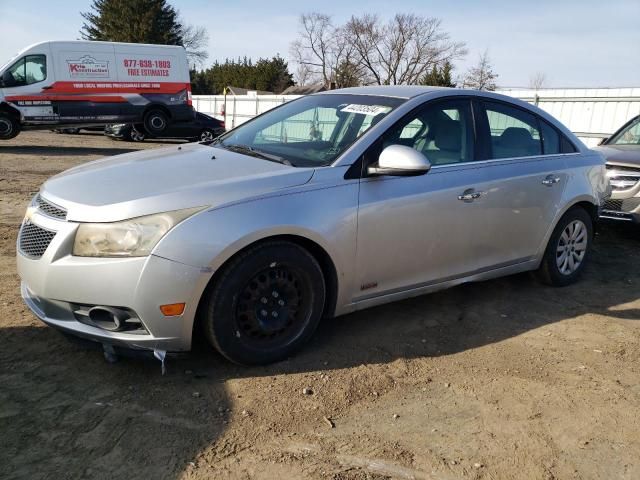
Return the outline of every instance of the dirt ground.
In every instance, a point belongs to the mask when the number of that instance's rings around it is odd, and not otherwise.
[[[11,479],[79,478],[228,479],[459,479],[640,479],[640,230],[604,224],[597,237],[591,263],[579,284],[559,290],[540,285],[527,274],[460,287],[323,322],[311,345],[290,360],[267,367],[245,368],[229,364],[202,343],[190,354],[168,360],[168,373],[162,377],[158,361],[126,358],[115,364],[105,363],[101,352],[81,349],[38,321],[22,303],[14,260],[16,234],[29,199],[47,177],[79,163],[140,148],[157,148],[161,143],[130,144],[112,141],[97,134],[61,135],[45,132],[27,132],[0,147],[0,477]]]

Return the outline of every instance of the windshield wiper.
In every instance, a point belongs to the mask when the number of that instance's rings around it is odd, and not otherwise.
[[[221,142],[217,145],[219,146],[228,149],[228,150],[249,155],[289,166],[292,166],[291,162],[281,157],[258,150],[252,147],[247,145],[237,144],[225,144]]]

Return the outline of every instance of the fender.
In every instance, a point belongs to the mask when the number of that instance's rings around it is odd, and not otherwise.
[[[234,204],[224,207],[201,212],[179,224],[155,247],[153,254],[178,262],[204,269],[212,275],[234,255],[251,244],[273,237],[287,235],[310,241],[321,247],[327,254],[335,267],[339,289],[337,297],[337,309],[349,303],[355,280],[358,186],[358,182],[347,182],[332,188],[332,195],[328,196],[325,188],[302,191]]]
[[[14,106],[10,103],[5,101],[1,101],[0,104],[0,110],[1,112],[5,112],[15,116],[16,117],[21,121],[22,121],[22,117],[20,111]]]

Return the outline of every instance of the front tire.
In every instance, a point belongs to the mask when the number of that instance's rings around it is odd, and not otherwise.
[[[0,113],[0,140],[9,140],[16,137],[20,133],[21,127],[19,122],[16,117],[5,113]]]
[[[322,316],[325,297],[325,281],[320,266],[314,257],[302,247],[286,241],[270,241],[250,248],[233,259],[221,272],[220,276],[205,294],[203,326],[205,335],[214,348],[231,361],[242,365],[265,364],[286,358],[308,341],[313,334]]]
[[[168,117],[166,113],[160,109],[154,108],[145,114],[143,121],[144,121],[144,128],[149,135],[153,136],[157,136],[161,134],[167,127],[169,122]]]
[[[128,140],[134,142],[142,142],[146,139],[144,132],[138,130],[134,127],[132,127],[128,135]]]
[[[564,214],[558,223],[551,236],[540,267],[536,273],[539,279],[544,283],[554,286],[566,286],[576,282],[582,273],[590,253],[593,236],[593,223],[590,215],[583,208],[575,207]]]

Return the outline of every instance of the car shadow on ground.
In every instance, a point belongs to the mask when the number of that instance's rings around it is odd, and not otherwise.
[[[59,146],[53,145],[49,146],[37,145],[0,145],[0,153],[6,154],[23,155],[42,155],[43,157],[52,156],[69,156],[71,151],[75,155],[89,155],[110,156],[133,152],[139,150],[139,148],[128,148],[125,146],[102,147],[64,146]]]
[[[12,477],[44,478],[53,476],[122,478],[126,477],[179,478],[198,454],[217,441],[229,422],[235,422],[240,413],[231,411],[233,402],[225,385],[229,380],[346,369],[362,365],[383,364],[402,359],[437,357],[474,349],[582,315],[596,313],[623,320],[640,320],[640,309],[627,305],[637,300],[640,265],[640,232],[635,229],[605,226],[598,236],[588,269],[579,284],[560,289],[542,286],[528,273],[460,287],[358,312],[323,322],[311,343],[301,352],[287,361],[263,367],[242,367],[230,364],[199,341],[191,354],[167,360],[167,374],[161,376],[159,362],[127,358],[113,365],[106,364],[98,352],[77,350],[53,330],[37,325],[3,330],[5,348],[0,349],[0,463]]]

